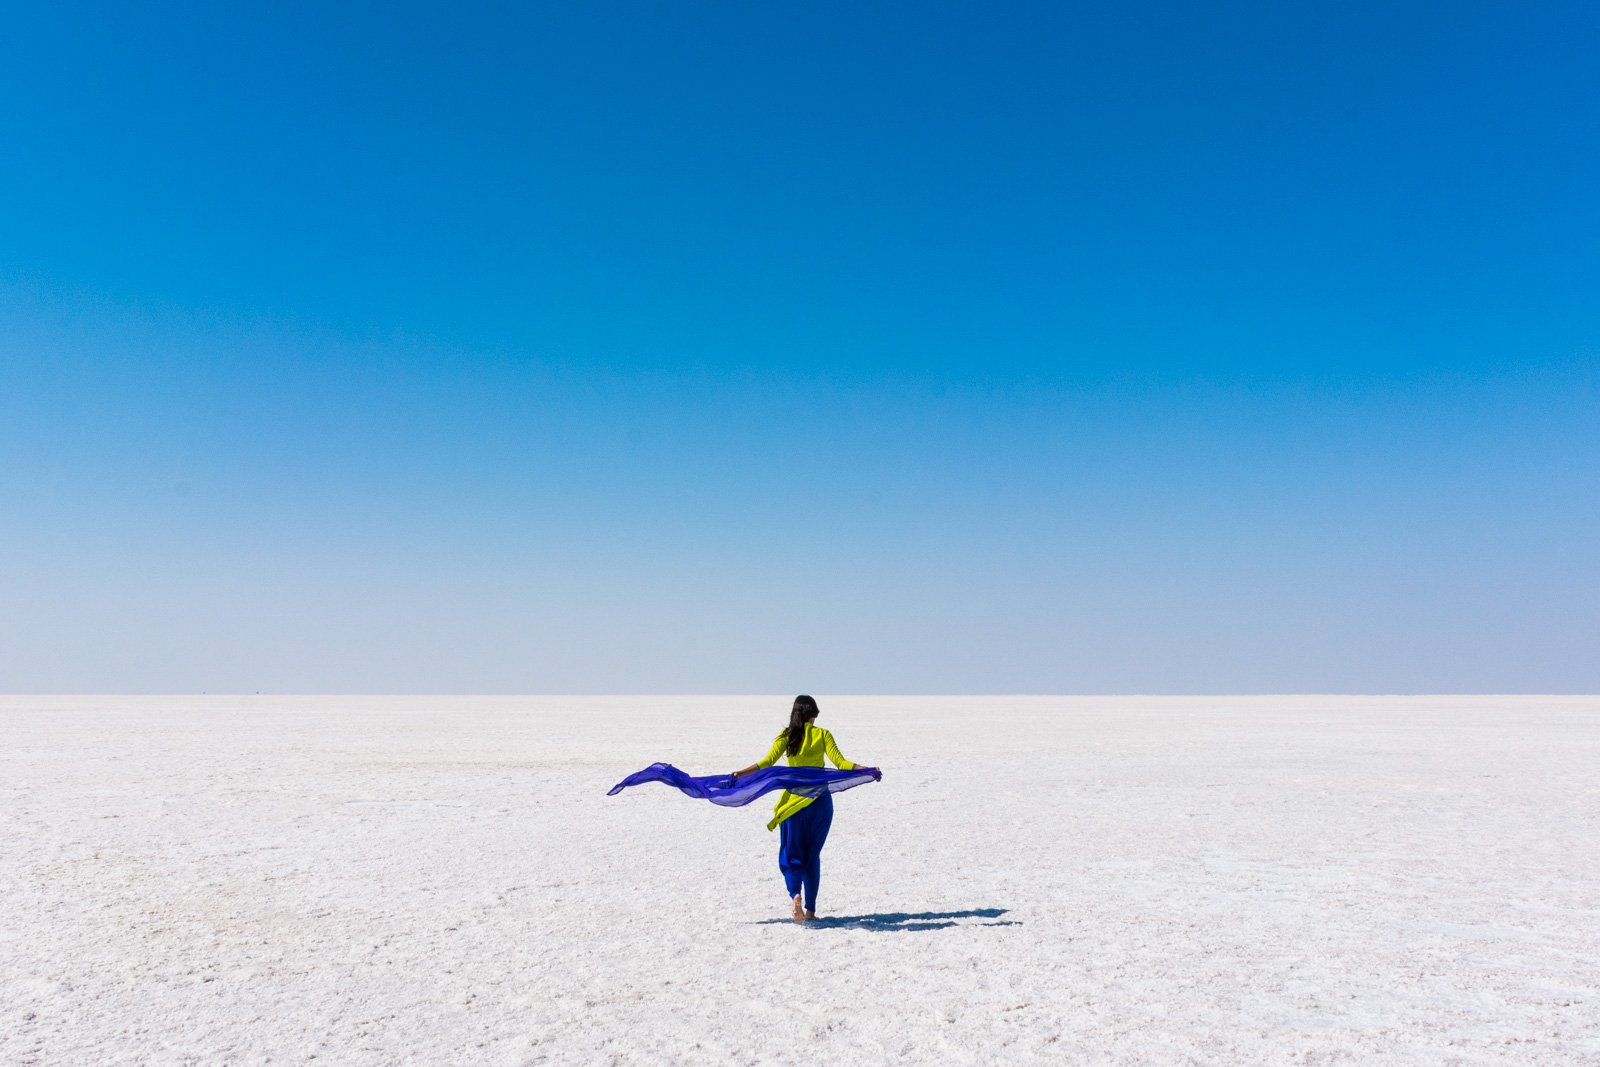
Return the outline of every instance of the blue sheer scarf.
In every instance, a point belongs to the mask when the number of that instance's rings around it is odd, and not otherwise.
[[[743,806],[774,790],[785,789],[796,795],[814,797],[845,790],[881,779],[881,770],[871,767],[857,767],[851,770],[831,770],[815,767],[772,767],[735,779],[727,774],[693,778],[670,764],[656,763],[643,770],[628,776],[610,790],[607,795],[612,797],[627,787],[653,782],[659,782],[676,788],[688,796],[724,806]]]

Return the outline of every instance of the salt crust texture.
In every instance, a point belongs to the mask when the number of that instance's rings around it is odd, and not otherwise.
[[[822,698],[823,716],[849,758],[883,766],[884,781],[837,796],[817,928],[789,924],[764,803],[727,811],[656,786],[603,795],[623,775],[660,759],[695,773],[725,772],[761,756],[785,718],[786,698],[76,698],[0,697],[0,1063],[29,1064],[1140,1064],[1600,1064],[1600,701],[1593,698]]]

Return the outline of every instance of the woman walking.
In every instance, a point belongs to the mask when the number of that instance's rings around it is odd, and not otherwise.
[[[814,919],[820,873],[820,852],[826,840],[833,815],[833,802],[829,791],[815,797],[797,795],[786,790],[780,794],[769,829],[780,828],[779,864],[791,899],[792,916],[797,923]],[[732,780],[769,768],[783,755],[791,767],[824,767],[824,756],[841,770],[855,770],[860,766],[843,758],[830,731],[813,725],[820,708],[810,695],[796,696],[787,727],[778,734],[769,753],[759,762],[733,773]]]

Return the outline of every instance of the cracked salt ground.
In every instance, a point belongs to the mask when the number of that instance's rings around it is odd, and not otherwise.
[[[395,801],[345,801],[347,807],[402,808],[464,807],[468,806],[463,803],[420,800],[399,800]]]
[[[789,923],[764,805],[725,810],[661,789],[603,796],[620,777],[658,759],[698,772],[727,770],[759,755],[785,715],[787,698],[5,698],[0,701],[0,893],[0,1064],[687,1064],[1072,1063],[1095,1064],[1600,1064],[1600,820],[1600,703],[1591,698],[824,699],[823,714],[849,757],[882,765],[885,781],[838,795],[816,927]]]

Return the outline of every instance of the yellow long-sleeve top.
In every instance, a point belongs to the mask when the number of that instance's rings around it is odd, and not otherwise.
[[[859,765],[842,758],[831,732],[808,722],[799,750],[793,755],[786,756],[788,766],[824,767],[824,754],[838,769],[853,770]],[[770,832],[780,823],[811,803],[815,798],[796,796],[785,790],[781,794],[775,806],[773,819],[766,825]],[[787,730],[780,732],[767,756],[757,763],[758,769],[766,769],[787,753]]]

